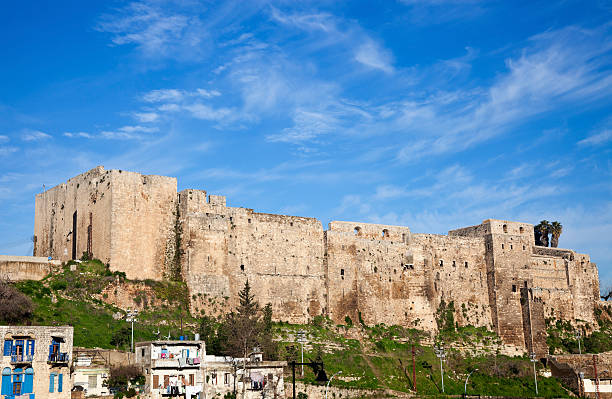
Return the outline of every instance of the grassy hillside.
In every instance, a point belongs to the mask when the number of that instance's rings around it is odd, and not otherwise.
[[[279,344],[278,358],[286,360],[300,360],[299,344],[295,342],[298,330],[306,331],[308,339],[304,353],[305,359],[322,359],[329,377],[338,370],[344,372],[332,383],[337,386],[370,389],[381,389],[399,392],[410,392],[413,387],[412,374],[412,345],[415,349],[416,383],[419,395],[439,395],[441,391],[440,363],[432,348],[434,338],[422,331],[395,326],[354,324],[348,319],[345,325],[335,325],[329,320],[319,316],[309,325],[274,324],[274,335]],[[111,273],[105,265],[96,260],[65,264],[61,272],[40,281],[23,281],[14,285],[31,298],[35,306],[32,323],[44,325],[69,324],[74,326],[74,342],[76,346],[129,349],[130,325],[123,319],[125,312],[105,302],[104,289],[116,283],[136,283],[125,279],[123,273]],[[444,364],[444,385],[447,394],[462,394],[465,379],[470,372],[477,369],[469,379],[468,393],[486,395],[535,396],[532,363],[526,358],[512,358],[499,355],[499,337],[483,328],[466,327],[457,329],[452,318],[451,303],[440,310],[440,333],[435,339],[443,342],[448,351]],[[178,338],[182,324],[184,334],[192,335],[198,328],[200,319],[188,314],[189,304],[188,290],[183,282],[168,282],[142,281],[148,292],[137,295],[144,307],[134,327],[135,341],[155,339],[158,329],[164,337],[170,332],[172,338]],[[602,333],[588,337],[584,345],[596,351],[608,349],[610,315],[600,313]],[[566,325],[550,324],[549,343],[557,351],[572,350]],[[540,397],[569,397],[567,392],[556,379],[538,377]],[[314,383],[316,378],[307,367],[303,382]]]
[[[367,389],[382,389],[408,393],[413,386],[412,375],[412,343],[415,348],[416,382],[418,393],[424,395],[441,395],[440,363],[432,348],[421,342],[427,337],[423,332],[401,328],[397,326],[389,327],[382,325],[372,327],[358,326],[334,326],[327,321],[319,325],[300,325],[278,324],[274,327],[278,337],[282,339],[281,354],[290,359],[300,359],[300,345],[294,343],[298,330],[305,330],[310,342],[305,346],[304,359],[323,359],[328,377],[341,369],[343,373],[334,379],[333,384],[337,386]],[[467,389],[468,393],[484,395],[502,395],[528,397],[536,396],[531,362],[526,358],[512,358],[496,354],[495,350],[481,351],[478,356],[468,357],[457,350],[447,349],[444,365],[444,382],[446,394],[463,394],[465,379],[470,371],[477,369],[470,378]],[[456,343],[471,342],[480,349],[481,344],[490,340],[493,334],[482,329],[466,328],[455,332]],[[538,377],[539,397],[571,397],[557,379]],[[310,369],[305,369],[304,382],[315,383],[315,376]],[[447,348],[454,343],[446,341]]]
[[[128,349],[132,325],[123,320],[125,312],[99,299],[95,299],[92,295],[101,293],[103,289],[117,280],[126,281],[122,273],[111,273],[104,264],[96,259],[79,263],[72,262],[64,266],[61,273],[49,276],[41,281],[23,281],[15,284],[18,289],[30,297],[35,305],[32,323],[40,325],[61,325],[69,324],[74,326],[74,346]],[[139,315],[134,327],[134,341],[150,340],[157,336],[153,333],[160,329],[160,335],[166,336],[169,332],[174,339],[179,337],[182,318],[184,334],[193,334],[193,326],[197,325],[197,321],[188,312],[188,295],[186,285],[181,282],[164,282],[144,281],[152,290],[162,305],[156,308],[146,308]],[[71,271],[71,265],[77,270]]]

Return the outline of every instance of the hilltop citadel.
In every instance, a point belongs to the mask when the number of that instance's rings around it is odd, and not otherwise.
[[[594,309],[599,301],[598,267],[587,256],[570,250],[535,246],[533,224],[489,219],[478,225],[449,231],[448,235],[412,233],[408,227],[351,222],[332,221],[326,231],[318,219],[261,213],[245,208],[228,207],[224,196],[209,195],[203,190],[188,189],[178,192],[176,178],[105,169],[100,165],[36,196],[34,255],[68,261],[87,253],[110,265],[111,270],[125,272],[129,279],[162,279],[179,276],[187,283],[192,299],[191,307],[212,313],[210,298],[232,304],[247,278],[261,303],[272,303],[274,319],[303,324],[315,316],[324,314],[340,324],[348,317],[370,325],[379,323],[396,324],[431,331],[436,331],[436,312],[445,304],[453,303],[457,325],[484,326],[498,333],[505,344],[543,356],[547,355],[545,319],[550,317],[564,321],[595,323]]]

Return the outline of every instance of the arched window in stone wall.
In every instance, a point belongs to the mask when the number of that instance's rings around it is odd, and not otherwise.
[[[503,227],[503,232],[506,233],[508,232],[508,229],[506,224],[504,224]]]
[[[387,238],[389,237],[389,233],[388,229],[383,229],[382,232],[382,236],[383,238]]]
[[[357,225],[354,229],[354,234],[357,236],[361,235],[361,228],[358,226]]]
[[[519,232],[522,234],[524,231],[524,229],[521,225],[519,228]]]

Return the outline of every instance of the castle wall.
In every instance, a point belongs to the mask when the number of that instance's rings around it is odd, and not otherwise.
[[[89,171],[68,180],[68,181],[36,195],[35,208],[34,256],[50,257],[63,261],[80,258],[87,249],[90,240],[94,256],[106,263],[111,260],[111,217],[112,213],[111,198],[111,180],[103,167],[100,166]],[[91,215],[92,234],[87,234]]]
[[[152,175],[142,175],[138,173],[115,170],[107,171],[111,183],[112,195],[110,266],[111,270],[120,270],[126,272],[127,277],[131,279],[162,279],[168,272],[175,250],[174,230],[177,217],[177,182],[175,178]]]
[[[176,197],[176,179],[162,176],[145,176],[137,173],[114,170],[106,171],[100,166],[73,178],[36,196],[34,256],[48,256],[63,261],[80,258],[90,245],[93,256],[110,265],[112,270],[125,271],[128,279],[162,278],[167,248],[173,228]]]
[[[190,291],[192,311],[215,315],[228,312],[238,303],[238,293],[248,281],[260,304],[272,303],[274,319],[303,324],[316,315],[327,315],[340,324],[349,316],[353,322],[396,324],[436,332],[436,311],[443,302],[454,305],[456,324],[482,326],[494,329],[505,343],[540,352],[545,352],[545,319],[549,317],[576,322],[594,322],[594,305],[599,302],[597,267],[588,257],[570,250],[535,246],[533,224],[488,219],[477,225],[450,231],[447,235],[413,234],[408,227],[333,221],[325,232],[317,219],[260,213],[246,208],[227,207],[225,197],[195,190],[176,191],[176,179],[114,170],[98,167],[36,196],[35,255],[52,257],[63,261],[80,256],[91,247],[94,256],[110,264],[112,270],[124,271],[130,279],[162,279],[180,272]]]
[[[193,306],[210,314],[225,312],[237,304],[238,294],[247,279],[261,306],[271,302],[274,319],[302,323],[307,322],[310,318],[323,313],[326,300],[324,295],[325,277],[323,267],[323,233],[321,224],[317,219],[256,213],[249,209],[225,207],[225,197],[210,196],[206,202],[206,192],[195,190],[185,190],[179,194],[183,230],[182,234],[184,275],[195,299]]]

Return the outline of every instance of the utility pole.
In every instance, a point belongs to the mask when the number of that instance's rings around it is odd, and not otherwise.
[[[442,394],[443,393],[445,393],[444,383],[443,372],[443,360],[445,357],[445,352],[444,348],[440,346],[441,347],[434,347],[434,351],[436,355],[440,360],[441,381]]]
[[[134,352],[134,322],[137,321],[138,310],[135,309],[133,310],[128,309],[127,315],[126,317],[126,321],[131,322],[131,351]]]
[[[412,356],[413,374],[413,386],[416,394],[417,393],[418,393],[417,389],[416,376],[416,372],[415,355],[415,351],[414,344],[412,344],[411,353],[412,351]]]
[[[301,364],[302,362],[301,369],[301,376],[303,379],[304,375],[304,364],[303,366],[304,361],[303,350],[304,343],[306,342],[306,332],[303,330],[299,330],[298,333],[298,337],[297,341],[300,343],[301,347]]]
[[[535,390],[537,396],[538,394],[538,390],[537,379],[536,368],[535,364],[537,360],[536,359],[536,354],[533,352],[531,352],[530,355],[530,359],[533,364],[534,376],[535,386]]]
[[[575,332],[575,336],[578,341],[579,350],[579,354],[581,354],[581,344],[580,340],[581,336],[581,330],[576,330]]]
[[[596,399],[600,399],[599,381],[597,367],[597,356],[595,355],[592,356],[593,361],[595,382],[596,386]]]

